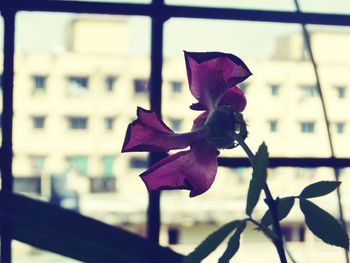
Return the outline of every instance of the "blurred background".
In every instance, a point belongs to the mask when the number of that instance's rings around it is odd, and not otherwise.
[[[148,166],[147,154],[139,153],[120,154],[127,125],[136,118],[136,106],[149,107],[149,92],[151,19],[146,17],[32,12],[19,12],[16,17],[14,116],[13,144],[14,150],[13,166],[15,191],[39,200],[46,201],[145,236],[145,227],[148,196],[145,186],[139,176]],[[188,108],[195,101],[189,91],[182,51],[216,51],[232,53],[242,58],[254,74],[240,86],[247,96],[248,104],[244,114],[249,130],[247,143],[255,152],[262,141],[266,141],[271,157],[330,157],[330,151],[325,122],[315,76],[303,37],[301,25],[272,23],[196,19],[170,18],[164,25],[164,49],[162,109],[164,121],[176,132],[188,132],[197,113]],[[230,220],[243,218],[247,191],[252,169],[244,167],[225,168],[220,166],[214,185],[206,194],[190,199],[185,191],[163,191],[161,200],[162,213],[161,244],[182,253],[188,253],[211,232]],[[319,71],[337,157],[350,157],[350,73],[350,27],[308,26],[313,50]],[[282,231],[297,262],[344,262],[343,250],[323,244],[306,227],[302,215],[295,206],[288,218],[282,221]],[[310,168],[269,168],[269,183],[275,196],[298,195],[307,184],[323,180],[334,180],[334,171],[328,167]],[[250,227],[242,237],[242,245],[233,262],[279,262],[273,247],[263,234]],[[165,4],[289,11],[295,11],[294,1],[208,1],[168,0]],[[13,262],[73,262],[75,261],[14,241]],[[323,1],[301,0],[302,11],[324,13],[350,13],[350,2],[345,0]],[[350,218],[349,168],[340,170],[345,218]],[[315,201],[338,218],[336,194],[332,194]],[[245,157],[243,150],[237,149],[220,151],[223,157]],[[255,217],[260,218],[267,209],[262,201],[255,211]],[[214,262],[225,246],[208,258],[207,262]],[[3,39],[3,24],[0,24],[0,39]],[[142,3],[148,1],[132,1]]]

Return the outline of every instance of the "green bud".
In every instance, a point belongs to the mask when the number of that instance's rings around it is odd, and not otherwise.
[[[231,106],[226,105],[216,109],[210,113],[205,123],[205,125],[208,129],[209,132],[207,136],[208,141],[218,149],[228,148],[232,148],[238,146],[234,139],[236,134],[240,134],[244,140],[247,136],[246,125],[243,119],[242,114],[233,112]]]

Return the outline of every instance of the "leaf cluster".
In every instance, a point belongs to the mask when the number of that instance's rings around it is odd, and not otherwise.
[[[294,204],[295,199],[299,199],[300,207],[305,219],[306,224],[313,234],[315,235],[326,243],[347,249],[349,249],[349,240],[346,232],[339,222],[334,217],[324,210],[309,200],[309,199],[326,195],[334,191],[340,186],[340,182],[334,181],[321,181],[309,185],[303,189],[299,196],[294,196],[277,199],[277,212],[279,221],[285,218],[291,210]],[[269,209],[261,220],[261,225],[268,226],[272,224],[272,219]]]
[[[240,245],[240,238],[242,233],[246,227],[246,220],[236,220],[226,224],[218,229],[207,237],[199,246],[195,248],[195,250],[183,259],[182,263],[195,263],[200,262],[215,250],[224,240],[230,236],[226,249],[223,254],[219,259],[219,263],[224,263],[228,262],[234,256],[238,250]],[[233,230],[235,232],[232,234]]]
[[[270,209],[266,211],[260,222],[255,221],[251,216],[259,200],[261,193],[266,186],[268,161],[269,159],[267,147],[264,142],[259,148],[252,161],[253,169],[252,178],[250,182],[247,196],[246,213],[249,218],[242,220],[236,220],[226,224],[208,236],[194,251],[184,258],[183,263],[195,263],[200,262],[210,254],[223,242],[228,239],[227,246],[218,263],[223,263],[228,262],[236,253],[240,246],[240,237],[246,227],[246,222],[251,221],[269,238],[274,242],[278,239],[277,235],[269,228],[273,223],[273,219]],[[326,243],[344,248],[349,250],[349,240],[346,232],[336,219],[327,212],[313,203],[309,199],[326,195],[334,191],[340,186],[340,182],[334,181],[321,181],[309,185],[303,189],[299,195],[273,199],[268,200],[273,203],[276,212],[277,220],[280,221],[287,217],[295,203],[295,199],[299,199],[301,211],[305,217],[305,221],[311,232],[321,239]]]

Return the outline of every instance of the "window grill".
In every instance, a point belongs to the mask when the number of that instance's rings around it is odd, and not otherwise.
[[[99,2],[49,0],[0,0],[0,10],[4,20],[4,63],[1,86],[3,86],[3,110],[1,122],[2,130],[1,162],[2,186],[2,191],[11,193],[13,189],[12,163],[13,95],[14,57],[15,17],[18,11],[34,11],[102,14],[119,15],[136,15],[147,16],[152,19],[151,42],[151,53],[150,96],[151,108],[161,113],[162,76],[163,38],[163,25],[166,20],[173,17],[236,20],[246,21],[292,23],[341,26],[350,26],[350,15],[327,14],[261,10],[183,6],[174,6],[166,5],[163,0],[154,0],[149,4],[142,4]],[[337,168],[350,166],[350,158],[337,158],[333,156],[329,158],[271,158],[269,167],[288,166],[311,167],[325,166]],[[157,243],[160,224],[160,192],[149,194],[148,223],[148,237]],[[11,234],[7,231],[1,231],[1,263],[11,262]],[[247,158],[219,158],[219,165],[232,167],[249,166]],[[165,155],[157,153],[150,153],[150,165],[161,159]],[[81,89],[87,89],[87,81],[78,81]],[[3,229],[9,229],[9,222],[3,219]]]

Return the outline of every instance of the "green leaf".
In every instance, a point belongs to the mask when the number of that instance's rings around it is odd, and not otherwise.
[[[293,197],[288,197],[280,199],[279,198],[277,205],[277,210],[278,220],[280,221],[286,217],[289,213],[292,208],[293,207],[295,198]],[[267,226],[271,225],[272,223],[272,217],[270,211],[271,210],[268,210],[263,217],[261,221],[261,224]]]
[[[307,186],[307,187],[304,188],[300,195],[300,198],[312,198],[326,195],[330,193],[340,186],[341,182],[335,181],[320,181]]]
[[[306,224],[313,233],[322,240],[326,243],[340,247],[341,247],[347,250],[349,249],[349,240],[346,232],[335,218],[325,211],[313,203],[305,199],[300,199],[300,207],[305,217]]]
[[[115,227],[81,215],[77,213],[19,195],[6,193],[0,191],[0,228],[10,224],[10,234],[15,239],[33,246],[85,262],[99,262],[103,263],[112,262],[134,263],[155,262],[180,262],[183,256],[169,249],[154,244],[136,235]]]
[[[264,187],[266,183],[267,174],[268,156],[267,146],[263,143],[259,148],[253,160],[253,173],[252,178],[250,182],[249,187],[247,199],[246,214],[250,217],[259,199],[261,191]]]
[[[187,256],[184,258],[183,263],[187,263],[200,262],[205,258],[212,252],[228,237],[231,232],[239,226],[240,226],[241,220],[237,220],[226,224],[211,234],[192,252]]]
[[[228,243],[226,250],[220,258],[218,262],[220,263],[224,263],[229,262],[229,261],[235,254],[238,250],[240,245],[240,237],[242,233],[246,227],[246,223],[245,221],[241,221],[235,232],[229,240]]]

